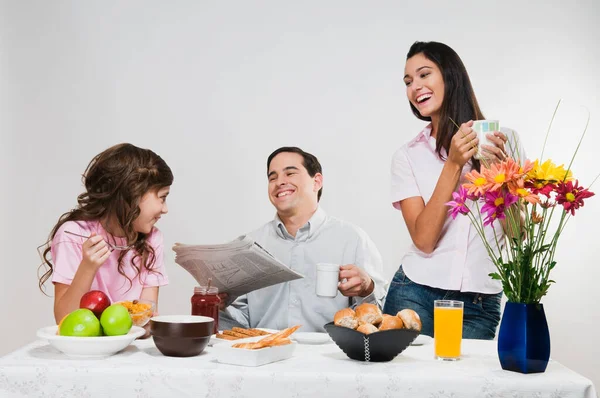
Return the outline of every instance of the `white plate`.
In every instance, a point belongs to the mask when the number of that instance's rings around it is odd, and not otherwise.
[[[290,336],[291,339],[296,341],[300,344],[325,344],[333,342],[331,338],[328,333],[312,332],[296,332]]]
[[[433,340],[433,338],[427,335],[421,334],[419,334],[411,344],[411,346],[418,346],[430,344]]]
[[[211,350],[217,361],[222,363],[236,365],[254,367],[290,358],[295,350],[297,343],[293,342],[286,345],[270,347],[253,350],[249,349],[233,348],[232,345],[236,343],[253,342],[258,341],[266,336],[257,336],[248,338],[231,341],[232,340],[224,340],[223,343],[214,345]]]
[[[37,332],[37,336],[48,341],[53,347],[69,356],[81,358],[100,358],[112,355],[124,349],[137,338],[145,334],[145,330],[141,327],[133,326],[126,335],[118,336],[80,337],[57,335],[58,325],[41,328]]]

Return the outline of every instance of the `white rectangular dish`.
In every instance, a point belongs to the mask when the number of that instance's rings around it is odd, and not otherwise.
[[[286,345],[270,347],[252,350],[251,349],[233,348],[232,345],[237,343],[254,342],[266,336],[258,336],[249,338],[231,341],[225,340],[218,344],[216,344],[211,348],[211,352],[215,355],[216,360],[221,363],[243,366],[255,367],[287,359],[293,356],[297,343],[293,342]]]
[[[230,340],[228,340],[217,338],[215,334],[212,334],[208,346],[212,346],[216,344],[218,344],[229,341],[236,342],[242,341],[240,340],[242,339],[234,340],[236,341]],[[279,330],[264,328],[258,328],[256,329],[261,330],[271,334],[279,332]],[[222,333],[222,330],[220,330],[219,333]],[[243,340],[246,341],[253,341],[251,340]],[[261,337],[265,337],[267,336],[263,336]]]

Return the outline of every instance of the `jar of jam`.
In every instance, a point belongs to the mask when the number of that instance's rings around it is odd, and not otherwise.
[[[217,334],[218,330],[219,311],[219,307],[221,300],[218,294],[218,288],[214,286],[198,286],[194,288],[194,294],[191,299],[191,315],[197,315],[210,317],[214,319],[214,334]]]

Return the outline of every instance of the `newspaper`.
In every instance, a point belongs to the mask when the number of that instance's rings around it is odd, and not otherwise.
[[[230,301],[239,296],[255,290],[280,283],[303,278],[301,274],[295,272],[279,261],[246,234],[226,244],[208,245],[189,245],[176,243],[173,248],[176,254],[175,262],[189,272],[200,285],[205,286],[211,277],[211,285],[219,288],[219,292],[228,292]]]

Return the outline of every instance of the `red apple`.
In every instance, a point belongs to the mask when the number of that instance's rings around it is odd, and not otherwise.
[[[112,304],[109,298],[104,292],[97,290],[93,290],[88,292],[83,295],[80,301],[80,308],[86,308],[90,310],[99,318],[104,310]]]

